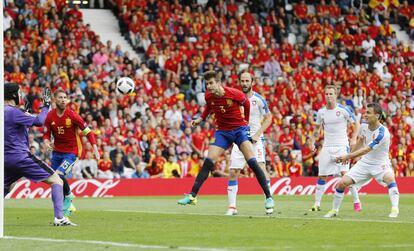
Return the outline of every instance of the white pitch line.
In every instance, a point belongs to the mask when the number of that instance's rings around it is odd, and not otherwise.
[[[406,221],[384,220],[357,219],[343,218],[335,217],[337,218],[313,218],[293,216],[283,216],[276,214],[270,215],[244,215],[230,216],[233,217],[243,217],[264,218],[287,219],[312,220],[321,220],[332,221],[355,222],[365,222],[386,223],[410,224],[414,224],[414,222]],[[189,215],[210,216],[217,216],[230,217],[223,214],[203,213],[179,212],[163,212],[132,210],[103,210],[109,212],[114,212],[137,213],[159,214],[182,215]]]
[[[235,251],[241,249],[232,249],[214,248],[192,247],[167,246],[155,245],[150,245],[130,243],[114,242],[107,241],[87,240],[71,240],[47,238],[31,237],[6,236],[5,236],[4,235],[4,239],[24,240],[33,241],[47,242],[66,243],[78,243],[87,244],[104,245],[118,247],[130,248],[151,249],[165,249],[184,250],[207,251]]]
[[[254,250],[280,250],[295,249],[295,246],[271,246],[252,247],[241,249],[231,249],[213,248],[191,247],[162,246],[158,245],[149,245],[129,243],[115,242],[104,241],[88,240],[74,240],[56,239],[48,238],[28,237],[8,236],[4,236],[3,239],[20,240],[61,243],[77,243],[88,244],[103,245],[117,247],[130,248],[153,249],[166,249],[183,250],[206,251],[221,251]],[[368,249],[389,248],[393,249],[396,248],[410,248],[414,247],[414,244],[408,243],[401,243],[397,244],[384,244],[354,245],[337,245],[333,244],[317,245],[311,245],[307,248],[311,248],[334,249],[339,247],[346,248],[364,248]]]

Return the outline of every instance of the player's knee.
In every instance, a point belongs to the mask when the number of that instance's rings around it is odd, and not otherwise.
[[[58,173],[53,173],[55,174],[51,175],[47,181],[53,185],[55,184],[63,186],[63,182],[61,178],[56,174]]]
[[[344,189],[349,186],[353,184],[353,180],[349,177],[347,176],[343,176],[341,180],[338,183],[337,187],[341,189]]]
[[[392,184],[390,183],[395,183],[395,178],[393,174],[392,173],[388,173],[384,175],[383,180],[387,185]]]

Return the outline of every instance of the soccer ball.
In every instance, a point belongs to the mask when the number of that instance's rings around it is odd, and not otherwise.
[[[131,78],[127,77],[122,77],[117,81],[116,86],[117,92],[124,95],[132,93],[134,91],[135,87],[134,81]]]

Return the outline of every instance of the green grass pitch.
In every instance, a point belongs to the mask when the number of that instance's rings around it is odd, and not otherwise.
[[[322,212],[306,212],[313,203],[313,198],[309,196],[275,196],[276,206],[273,216],[265,216],[263,206],[264,200],[262,196],[238,196],[239,216],[224,216],[227,206],[227,196],[204,196],[200,195],[196,206],[178,206],[176,202],[180,197],[140,197],[118,198],[75,198],[75,204],[79,209],[71,218],[79,227],[52,227],[52,205],[50,199],[21,200],[5,200],[5,222],[4,231],[6,238],[0,241],[0,250],[52,250],[56,251],[69,250],[194,250],[202,251],[213,250],[221,251],[238,250],[414,250],[414,195],[400,195],[400,218],[389,219],[390,203],[387,195],[369,195],[361,196],[363,211],[359,213],[353,212],[352,200],[349,195],[344,200],[339,217],[332,219],[323,219],[323,215],[331,208],[332,195],[323,196]]]

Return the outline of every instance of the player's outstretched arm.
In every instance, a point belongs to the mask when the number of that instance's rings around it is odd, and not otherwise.
[[[313,133],[310,137],[310,147],[312,151],[315,151],[315,143],[318,138],[319,138],[321,127],[319,124],[316,124],[314,128],[314,132]]]
[[[345,163],[354,158],[362,156],[370,152],[373,149],[369,146],[366,146],[349,154],[337,157],[336,160],[337,163]]]
[[[354,127],[353,126],[353,131],[350,141],[351,152],[354,148],[357,149],[359,148],[356,148],[357,142],[358,139],[357,139],[360,132],[361,125],[360,125],[359,121],[355,121],[355,123],[353,123]]]

